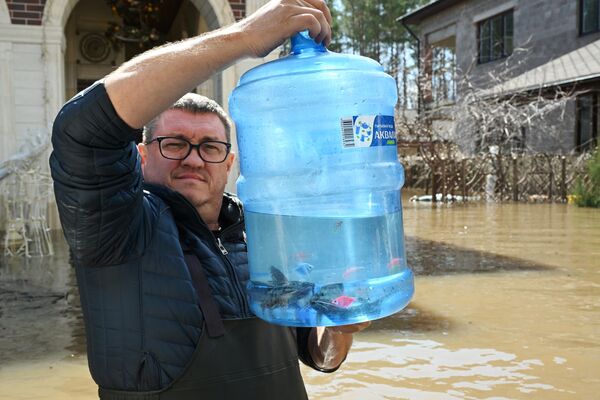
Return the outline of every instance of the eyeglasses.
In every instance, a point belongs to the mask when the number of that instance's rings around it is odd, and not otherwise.
[[[165,158],[173,160],[183,160],[189,156],[193,148],[196,148],[199,156],[203,161],[210,163],[220,163],[226,160],[227,156],[230,152],[231,144],[221,141],[209,140],[196,144],[192,144],[187,140],[182,138],[161,136],[154,139],[146,143],[148,145],[154,142],[158,142],[161,155]]]

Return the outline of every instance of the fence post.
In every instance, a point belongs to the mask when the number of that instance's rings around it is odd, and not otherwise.
[[[517,161],[517,157],[513,155],[512,160],[512,171],[513,177],[512,175],[513,197],[513,201],[516,202],[518,201],[518,178]]]
[[[436,197],[437,187],[437,161],[434,161],[432,167],[432,180],[431,184],[432,196],[432,202],[436,202],[437,201]]]
[[[566,202],[567,200],[566,178],[566,157],[563,155],[561,158],[561,198],[562,202]]]
[[[446,166],[446,160],[442,158],[441,162],[442,172],[441,178],[442,182],[442,202],[446,202],[446,196],[447,184],[446,179],[447,181]]]
[[[553,181],[554,177],[552,167],[550,163],[549,179],[548,198],[549,201],[552,202],[553,194]]]
[[[497,159],[498,169],[497,176],[499,179],[499,185],[495,186],[500,188],[500,201],[504,201],[504,197],[505,187],[507,183],[505,174],[503,168],[502,156],[501,154],[497,154]]]
[[[465,165],[466,161],[464,157],[463,157],[461,161],[461,177],[462,191],[463,201],[467,201],[467,194],[466,175],[466,170]]]

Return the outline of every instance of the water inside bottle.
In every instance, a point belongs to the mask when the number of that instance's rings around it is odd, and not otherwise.
[[[247,212],[245,214],[249,241],[248,246],[250,269],[250,282],[248,288],[250,307],[257,316],[274,323],[291,326],[325,326],[340,325],[381,318],[394,313],[405,307],[413,293],[413,276],[405,261],[402,218],[401,211],[384,215],[363,217],[301,217]]]

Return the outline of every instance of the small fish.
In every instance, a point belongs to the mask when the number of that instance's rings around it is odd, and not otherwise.
[[[299,262],[303,262],[311,258],[311,255],[312,254],[301,251],[298,252],[293,255],[293,257],[294,261]]]
[[[402,264],[402,259],[398,257],[394,258],[393,257],[387,265],[388,270],[392,271],[396,271],[399,270]]]
[[[283,272],[277,268],[271,265],[270,269],[272,281],[274,286],[282,286],[288,284],[288,280]]]
[[[257,295],[257,299],[263,309],[270,309],[282,307],[286,307],[294,305],[304,307],[314,295],[314,284],[309,282],[289,281],[281,270],[273,266],[270,269],[272,282],[267,283],[255,282],[255,286],[262,286],[262,290]]]
[[[260,303],[263,308],[269,309],[281,307],[286,307],[295,305],[298,306],[303,307],[308,303],[314,292],[314,284],[306,282],[301,282],[297,283],[293,282],[286,286],[274,287],[268,290],[265,294]]]
[[[311,271],[314,269],[314,266],[308,263],[302,262],[297,264],[293,271],[293,273],[294,277],[301,281],[307,281],[310,276]]]
[[[315,294],[315,297],[320,300],[325,299],[329,301],[343,294],[344,290],[344,285],[341,283],[336,283],[332,284],[321,286],[317,294]]]
[[[358,272],[364,269],[363,267],[354,266],[350,266],[343,272],[342,276],[344,280],[348,280],[352,278],[355,278]]]
[[[351,304],[355,302],[356,298],[344,295],[343,295],[336,298],[332,301],[333,304],[339,307],[346,308],[348,308]]]

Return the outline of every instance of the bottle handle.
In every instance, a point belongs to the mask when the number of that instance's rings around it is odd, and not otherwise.
[[[309,35],[308,29],[297,33],[291,37],[291,41],[292,53],[297,55],[298,54],[310,52],[326,52],[327,50],[322,43],[316,43]]]

